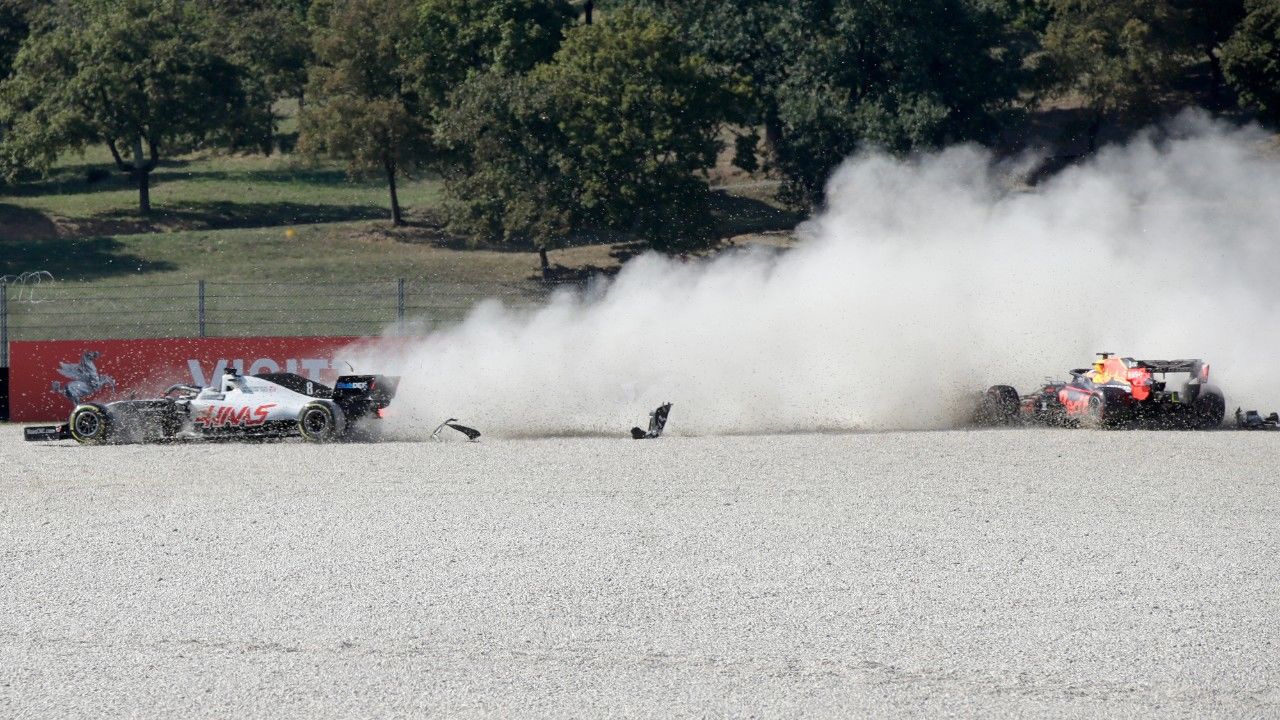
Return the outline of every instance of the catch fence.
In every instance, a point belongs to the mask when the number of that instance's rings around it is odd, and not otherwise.
[[[9,367],[8,341],[78,339],[124,339],[170,337],[226,337],[276,335],[321,336],[401,334],[460,321],[480,302],[495,298],[509,307],[532,308],[542,304],[557,285],[531,282],[493,283],[467,283],[404,279],[373,282],[297,282],[207,281],[124,284],[58,282],[46,274],[0,278],[0,369]]]

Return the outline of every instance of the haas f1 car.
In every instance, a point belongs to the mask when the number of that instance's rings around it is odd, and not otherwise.
[[[174,384],[160,398],[123,400],[105,404],[83,403],[75,406],[66,425],[27,428],[24,437],[30,440],[74,439],[83,444],[163,441],[186,438],[272,438],[298,436],[315,443],[347,438],[361,421],[380,417],[395,395],[399,378],[376,375],[351,375],[339,377],[332,388],[293,373],[275,373],[246,376],[228,368],[218,385],[203,388]]]
[[[1128,427],[1206,429],[1220,427],[1225,414],[1225,400],[1220,390],[1209,383],[1209,364],[1199,360],[1138,360],[1109,353],[1100,353],[1091,368],[1071,370],[1071,380],[1048,382],[1033,394],[1021,395],[1010,385],[997,385],[990,388],[980,400],[973,419],[981,425],[1004,425],[1023,422],[1082,427]],[[1170,375],[1182,381],[1171,386]]]

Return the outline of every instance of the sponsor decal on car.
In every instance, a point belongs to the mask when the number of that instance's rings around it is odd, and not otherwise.
[[[194,418],[193,422],[207,429],[211,429],[236,426],[245,428],[262,426],[266,422],[271,408],[277,407],[277,403],[268,403],[253,407],[248,406],[210,405]]]

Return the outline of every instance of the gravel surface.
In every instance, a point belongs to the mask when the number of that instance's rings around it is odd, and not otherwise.
[[[1280,709],[1280,434],[1004,431],[665,439],[655,442],[590,438],[514,441],[318,446],[289,443],[90,448],[21,442],[18,427],[0,430],[0,717],[144,716],[335,717],[404,715],[635,716],[919,716],[1278,717]]]

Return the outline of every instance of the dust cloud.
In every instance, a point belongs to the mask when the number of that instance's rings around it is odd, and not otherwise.
[[[689,264],[651,254],[630,262],[616,278],[580,293],[561,293],[541,310],[520,312],[486,302],[458,326],[437,329],[406,349],[387,350],[366,363],[404,376],[393,416],[402,430],[429,429],[445,417],[460,417],[495,435],[625,434],[661,401],[675,402],[669,432],[681,434],[944,428],[964,417],[972,393],[1003,382],[1026,392],[1045,377],[1087,365],[1096,350],[1149,358],[1206,358],[1231,410],[1238,405],[1280,410],[1280,385],[1273,371],[1280,343],[1280,163],[1269,156],[1261,130],[1228,126],[1191,111],[1029,189],[1016,178],[1031,162],[1002,163],[980,147],[963,146],[904,160],[871,151],[851,158],[830,179],[825,210],[798,229],[799,243],[789,251],[744,250]]]

